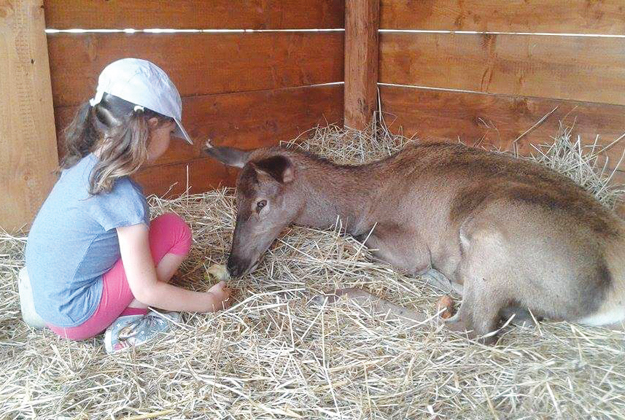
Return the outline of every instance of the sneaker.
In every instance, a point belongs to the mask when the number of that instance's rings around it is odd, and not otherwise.
[[[150,311],[145,315],[133,315],[121,316],[110,326],[106,329],[104,340],[106,352],[110,354],[132,347],[136,347],[149,341],[161,333],[168,331],[170,328],[170,322],[176,323],[180,321],[180,314],[176,312],[162,313],[158,314]]]

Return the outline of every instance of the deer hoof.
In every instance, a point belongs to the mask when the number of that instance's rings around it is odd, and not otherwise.
[[[454,312],[454,302],[452,298],[448,295],[444,295],[438,300],[437,305],[437,313],[439,313],[440,318],[444,319],[448,319],[452,317]]]

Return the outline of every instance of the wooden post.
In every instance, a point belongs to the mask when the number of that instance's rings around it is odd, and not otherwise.
[[[345,90],[344,107],[345,111],[344,122],[345,126],[362,130],[370,123],[377,105],[377,89],[378,75],[379,37],[378,33],[380,0],[346,0],[345,35]]]
[[[0,227],[11,232],[30,224],[53,185],[56,178],[53,173],[58,165],[58,159],[46,34],[42,0],[0,0]]]

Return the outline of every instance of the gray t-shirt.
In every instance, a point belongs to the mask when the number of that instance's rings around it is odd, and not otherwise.
[[[111,192],[91,196],[88,192],[90,174],[99,159],[91,153],[73,167],[64,170],[36,217],[29,234],[26,249],[26,264],[32,287],[35,310],[47,323],[60,327],[72,327],[79,326],[91,317],[98,307],[102,293],[102,275],[111,269],[121,256],[116,228],[140,224],[149,225],[150,217],[149,208],[140,187],[128,177],[117,179]]]

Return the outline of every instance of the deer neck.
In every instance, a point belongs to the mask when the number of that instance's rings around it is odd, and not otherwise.
[[[299,197],[302,207],[294,223],[317,228],[330,228],[340,222],[343,229],[350,234],[357,235],[365,233],[372,228],[370,209],[373,203],[380,198],[380,189],[376,184],[375,167],[367,166],[339,166],[324,162],[309,161],[299,167],[294,187],[296,193]]]

